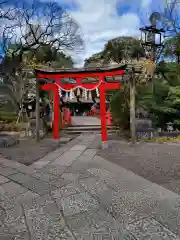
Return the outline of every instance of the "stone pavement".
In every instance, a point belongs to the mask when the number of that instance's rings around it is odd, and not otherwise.
[[[96,240],[104,239],[108,240],[163,239],[171,240],[180,239],[180,197],[175,193],[145,179],[119,166],[109,162],[96,154],[97,149],[91,147],[96,140],[96,135],[89,135],[78,137],[62,147],[50,153],[30,166],[26,166],[0,157],[0,240],[57,240],[61,239]]]
[[[100,119],[96,117],[86,116],[73,116],[71,117],[72,125],[74,126],[78,125],[79,126],[97,126],[99,125],[100,127],[101,123]]]

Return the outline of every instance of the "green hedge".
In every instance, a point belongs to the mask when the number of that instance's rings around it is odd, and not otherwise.
[[[6,123],[2,122],[4,123],[0,123],[0,132],[3,131],[14,131],[12,132],[16,131],[14,132],[24,131],[25,129],[24,123],[17,123],[19,124],[14,123],[10,122],[12,123]]]
[[[0,121],[2,121],[11,122],[16,121],[17,117],[17,114],[14,112],[10,112],[0,111]]]
[[[5,111],[1,111],[0,109],[0,117],[1,115],[4,116],[17,116],[17,113],[15,112]]]
[[[11,122],[13,122],[17,120],[17,117],[15,116],[0,116],[0,121]]]

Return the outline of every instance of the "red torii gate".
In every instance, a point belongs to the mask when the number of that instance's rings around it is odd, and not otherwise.
[[[88,90],[93,90],[97,88],[99,89],[100,103],[101,128],[101,133],[102,143],[106,143],[108,139],[107,135],[106,118],[105,94],[107,90],[120,88],[120,82],[106,82],[105,77],[121,75],[122,76],[125,74],[126,65],[120,66],[106,69],[100,68],[102,69],[74,69],[55,72],[56,71],[48,71],[44,70],[36,69],[35,70],[36,79],[51,79],[53,83],[48,83],[43,85],[40,89],[47,90],[54,90],[54,135],[53,133],[54,139],[59,139],[59,118],[60,120],[59,111],[59,103],[60,105],[59,96],[59,87],[65,91],[73,90],[76,88],[82,88]],[[98,78],[98,82],[94,83],[83,83],[83,78]],[[60,81],[64,78],[71,78],[76,79],[76,83],[63,83]]]

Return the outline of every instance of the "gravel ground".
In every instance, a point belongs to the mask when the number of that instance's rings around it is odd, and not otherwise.
[[[137,146],[132,146],[125,142],[119,141],[111,142],[108,149],[100,150],[98,154],[111,162],[115,163],[141,176],[150,181],[158,184],[165,187],[170,190],[180,194],[180,144],[158,144],[142,143],[135,145]]]
[[[8,148],[0,148],[0,156],[2,156],[6,158],[23,164],[28,166],[32,164],[34,162],[41,158],[50,152],[53,151],[59,147],[63,145],[71,139],[72,138],[64,138],[64,142],[62,138],[61,141],[62,142],[56,141],[55,141],[52,139],[44,139],[37,143],[35,140],[30,140],[32,139],[26,140],[20,140],[19,144],[16,145]]]

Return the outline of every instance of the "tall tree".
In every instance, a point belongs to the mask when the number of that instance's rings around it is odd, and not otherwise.
[[[174,37],[172,37],[168,39],[165,41],[164,56],[172,59],[173,60],[175,59],[178,65],[179,63],[180,65],[180,33],[178,34]]]
[[[119,63],[123,60],[130,60],[134,59],[139,60],[140,58],[145,56],[145,53],[140,41],[138,39],[131,37],[119,37],[108,41],[104,48],[103,55],[104,59],[112,60],[118,63]]]
[[[14,13],[16,16],[15,24],[10,21],[4,25],[1,37],[4,41],[5,51],[8,52],[10,45],[14,44],[15,48],[9,52],[12,56],[16,62],[22,62],[24,53],[32,49],[35,51],[42,46],[51,46],[49,47],[55,49],[58,51],[72,50],[82,48],[83,44],[80,33],[79,27],[74,21],[61,7],[57,2],[42,2],[38,0],[34,0],[32,3],[23,1],[15,4],[16,9]]]
[[[47,65],[48,61],[54,64],[58,62],[60,67],[64,65],[62,60],[66,61],[66,65],[72,65],[72,61],[63,52],[82,48],[83,44],[78,24],[72,19],[70,15],[65,12],[58,3],[54,1],[44,2],[37,0],[35,0],[28,2],[24,0],[22,1],[17,1],[7,2],[1,5],[1,13],[5,12],[7,9],[11,15],[4,15],[3,19],[8,18],[5,16],[14,16],[3,23],[1,27],[0,40],[1,38],[4,47],[5,59],[1,65],[1,71],[5,74],[4,78],[8,87],[9,85],[15,94],[16,92],[18,106],[22,105],[23,100],[27,92],[27,77],[23,72],[23,68],[27,68],[28,56],[33,62],[35,58],[35,64],[40,62]]]

